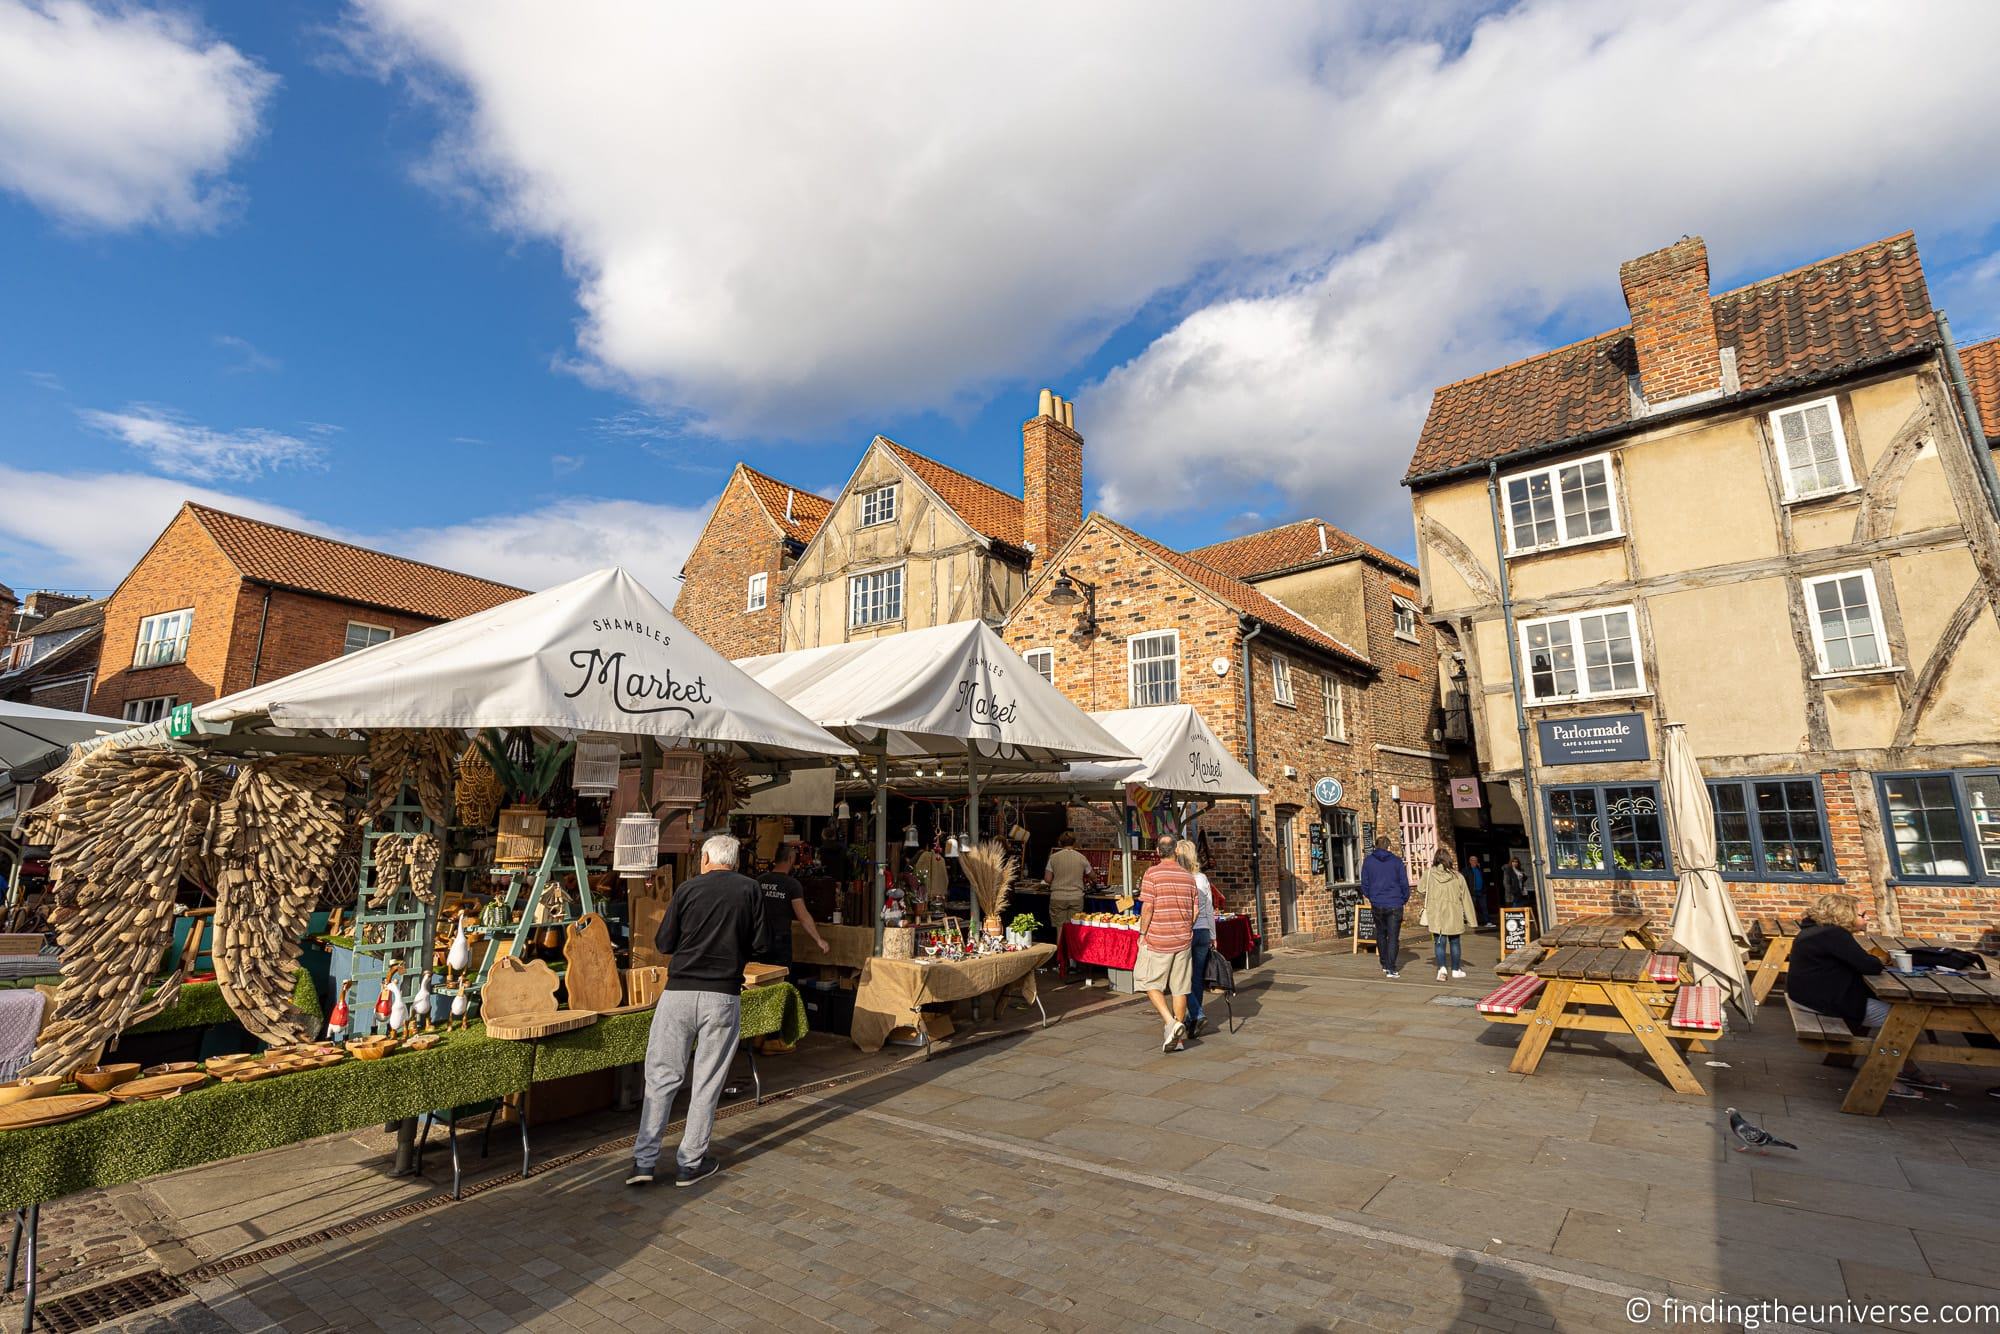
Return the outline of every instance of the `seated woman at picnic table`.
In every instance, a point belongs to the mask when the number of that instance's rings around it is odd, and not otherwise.
[[[1872,914],[1851,895],[1836,892],[1821,895],[1811,907],[1794,942],[1786,980],[1789,998],[1800,1006],[1821,1015],[1842,1019],[1857,1033],[1878,1031],[1888,1018],[1891,1005],[1872,996],[1863,978],[1884,972],[1885,964],[1861,946],[1854,936]],[[1892,1097],[1921,1098],[1925,1089],[1948,1093],[1949,1086],[1927,1075],[1909,1061],[1890,1090]]]
[[[1461,936],[1476,920],[1476,907],[1466,878],[1454,867],[1450,851],[1440,848],[1418,884],[1418,891],[1424,895],[1425,903],[1419,922],[1433,932],[1437,979],[1464,978],[1466,974],[1462,965]]]

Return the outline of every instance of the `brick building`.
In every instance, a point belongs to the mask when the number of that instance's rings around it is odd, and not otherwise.
[[[682,585],[674,607],[675,615],[707,644],[732,659],[779,651],[785,576],[820,528],[832,505],[822,496],[790,486],[738,462],[682,570]]]
[[[81,602],[35,619],[0,652],[0,699],[80,712],[89,711],[97,675],[104,599]]]
[[[1932,307],[1914,237],[1905,233],[1734,290],[1711,295],[1707,247],[1692,236],[1620,267],[1630,325],[1437,389],[1409,468],[1427,614],[1454,634],[1488,802],[1517,821],[1559,915],[1601,909],[1628,895],[1659,917],[1672,911],[1675,867],[1660,790],[1661,725],[1681,723],[1709,781],[1724,879],[1743,913],[1793,915],[1830,887],[1846,888],[1907,933],[1995,944],[2000,894],[2000,492],[1989,449],[2000,402],[2000,345],[1982,344],[1955,358],[1947,327]]]
[[[1362,853],[1377,829],[1401,847],[1406,831],[1393,787],[1414,805],[1435,800],[1428,776],[1413,777],[1407,789],[1381,772],[1378,721],[1401,738],[1401,724],[1374,706],[1385,675],[1368,653],[1243,580],[1095,513],[1046,561],[1002,629],[1006,641],[1078,705],[1088,710],[1183,702],[1193,704],[1216,734],[1271,792],[1254,807],[1246,803],[1224,803],[1202,818],[1207,864],[1218,887],[1244,908],[1253,879],[1262,886],[1262,916],[1270,931],[1287,934],[1333,934],[1344,886],[1350,903]],[[1082,607],[1051,604],[1047,594],[1058,578],[1067,578],[1090,599]],[[1313,793],[1316,780],[1332,777],[1342,789],[1337,801],[1323,807]],[[1423,821],[1421,837],[1435,837],[1435,821]]]
[[[187,502],[120,584],[104,601],[98,672],[91,712],[149,722],[182,703],[202,703],[393,637],[474,613],[523,595],[523,590]]]

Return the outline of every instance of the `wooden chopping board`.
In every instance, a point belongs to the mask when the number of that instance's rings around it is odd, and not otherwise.
[[[481,1016],[536,1016],[555,1013],[558,1008],[555,997],[560,979],[547,964],[539,960],[525,963],[511,955],[495,962],[480,994]]]
[[[111,1097],[101,1093],[77,1093],[42,1097],[0,1107],[0,1130],[24,1128],[57,1123],[78,1117],[110,1105]]]
[[[622,1001],[622,989],[614,951],[606,923],[598,914],[584,914],[569,926],[564,950],[567,966],[565,977],[568,1007],[574,1010],[602,1011],[618,1007]]]
[[[533,1040],[588,1026],[596,1022],[599,1016],[593,1012],[572,1009],[545,1013],[496,1016],[484,1020],[486,1036],[506,1040]]]

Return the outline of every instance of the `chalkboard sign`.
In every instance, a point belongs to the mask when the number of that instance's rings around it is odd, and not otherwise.
[[[1354,920],[1351,938],[1351,953],[1356,953],[1365,948],[1374,950],[1377,946],[1376,924],[1371,906],[1364,900],[1356,904],[1354,911]]]
[[[1334,932],[1336,936],[1353,935],[1356,906],[1364,902],[1356,884],[1349,883],[1336,886],[1334,890]]]
[[[1534,937],[1534,911],[1532,907],[1503,907],[1500,912],[1501,938],[1501,953],[1503,957],[1526,947]]]

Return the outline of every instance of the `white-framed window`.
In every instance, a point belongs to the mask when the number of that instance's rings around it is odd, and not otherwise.
[[[1138,707],[1179,703],[1179,637],[1177,629],[1134,636],[1127,640],[1129,697],[1130,707]]]
[[[903,613],[904,569],[901,565],[852,576],[849,581],[850,627],[864,627],[901,620]]]
[[[123,707],[122,716],[124,720],[136,723],[148,723],[158,721],[173,709],[178,698],[173,694],[153,697],[132,699],[127,701]]]
[[[1329,675],[1321,677],[1323,716],[1323,738],[1332,741],[1346,741],[1345,715],[1343,686],[1339,680]]]
[[[1296,708],[1296,703],[1290,662],[1283,655],[1272,654],[1272,682],[1274,703],[1282,706]]]
[[[1854,483],[1836,399],[1831,397],[1772,411],[1769,419],[1785,496],[1787,501],[1799,501],[1854,489]]]
[[[351,620],[346,627],[342,651],[344,656],[390,640],[394,637],[394,631],[387,627]]]
[[[1537,703],[1638,693],[1645,689],[1643,666],[1639,659],[1635,610],[1628,606],[1524,621],[1519,626],[1528,700]]]
[[[1415,603],[1399,595],[1392,595],[1394,623],[1394,633],[1397,638],[1418,643],[1418,609]]]
[[[1029,666],[1046,681],[1053,683],[1053,672],[1054,652],[1052,648],[1045,647],[1026,650],[1022,656]]]
[[[1399,803],[1399,821],[1402,838],[1402,854],[1411,883],[1419,881],[1437,852],[1438,840],[1435,804],[1404,801]]]
[[[1861,570],[1802,579],[1802,584],[1820,671],[1824,673],[1867,671],[1892,665],[1872,570]]]
[[[1519,554],[1619,535],[1619,529],[1609,454],[1604,454],[1509,476],[1502,481],[1506,510],[1509,554]]]
[[[186,658],[193,617],[193,608],[186,608],[143,618],[139,624],[133,662],[134,669],[184,662]]]
[[[897,495],[897,484],[887,483],[860,493],[860,526],[869,526],[893,521],[896,517]]]
[[[767,607],[768,575],[765,571],[748,576],[747,585],[745,610],[751,612],[763,610]]]

